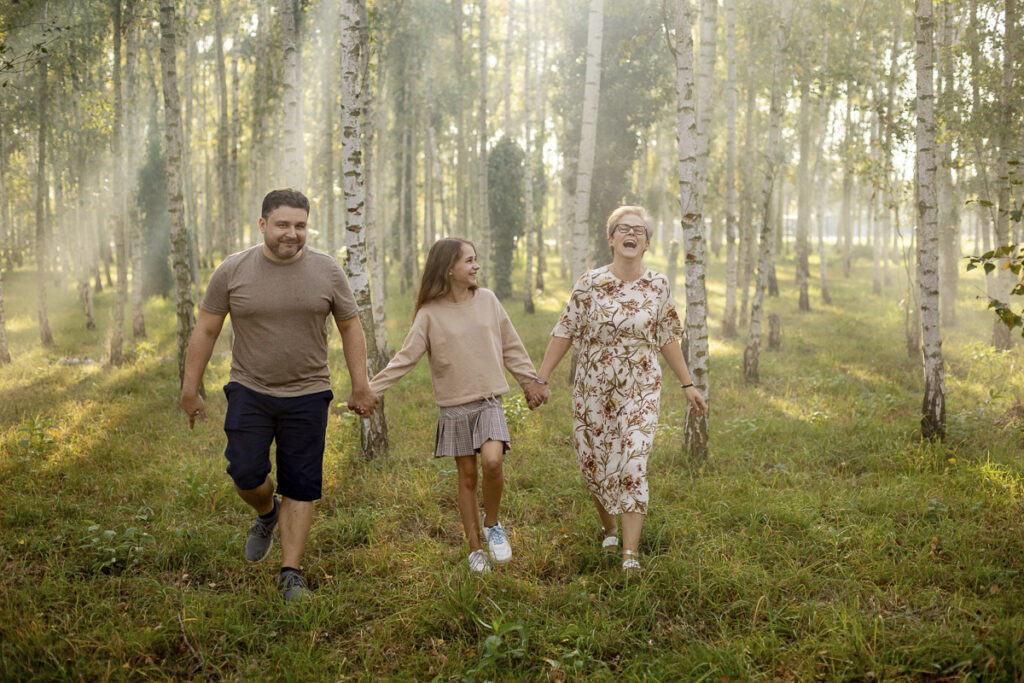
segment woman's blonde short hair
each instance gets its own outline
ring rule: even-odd
[[[649,243],[652,235],[651,222],[651,217],[643,207],[630,205],[617,207],[609,216],[606,223],[607,236],[611,237],[616,226],[621,218],[628,214],[633,214],[639,216],[643,221],[646,227],[646,236]]]

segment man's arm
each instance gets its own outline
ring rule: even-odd
[[[367,372],[367,355],[366,344],[363,329],[358,315],[342,320],[335,320],[342,339],[343,351],[351,381],[352,391],[347,407],[364,417],[374,410],[379,398],[370,390]]]
[[[188,416],[190,429],[193,427],[197,418],[207,421],[204,402],[199,393],[203,374],[212,354],[214,347],[222,328],[226,315],[218,315],[200,309],[198,319],[194,328],[186,351],[184,375],[180,399],[180,404]]]

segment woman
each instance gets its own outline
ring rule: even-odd
[[[607,236],[613,263],[587,272],[577,282],[549,342],[538,376],[545,383],[573,343],[579,352],[573,397],[574,441],[581,473],[594,501],[604,529],[603,548],[615,548],[618,544],[617,516],[622,516],[622,569],[638,569],[637,548],[648,503],[647,462],[658,420],[662,372],[656,355],[659,350],[685,390],[691,409],[701,415],[708,409],[705,400],[694,386],[677,340],[684,334],[666,277],[644,266],[643,257],[650,239],[648,215],[641,206],[621,206],[607,219]]]
[[[535,369],[505,310],[491,291],[477,287],[478,264],[473,243],[452,238],[437,241],[429,250],[414,308],[414,322],[398,354],[370,381],[370,389],[379,396],[415,366],[424,353],[428,353],[433,387],[440,412],[435,440],[434,457],[455,457],[458,475],[458,506],[470,550],[468,562],[472,572],[490,571],[490,563],[502,564],[511,561],[512,551],[505,531],[497,518],[503,490],[503,453],[510,448],[510,438],[502,406],[502,395],[510,389],[503,371],[506,367],[523,388],[531,408],[547,401],[549,390],[538,381]],[[483,469],[484,529],[489,552],[481,549],[477,495],[477,452]]]

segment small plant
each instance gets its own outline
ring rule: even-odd
[[[503,408],[506,420],[510,429],[514,431],[519,427],[529,412],[529,408],[523,395],[518,394],[503,400]]]
[[[1024,295],[1024,245],[1011,244],[1002,246],[979,256],[968,256],[967,272],[982,266],[987,276],[998,268],[1002,270],[1010,270],[1016,277],[1018,281],[1008,294],[1012,296],[1016,295],[1020,296]],[[990,297],[988,308],[993,309],[1000,320],[1011,330],[1015,328],[1021,328],[1024,337],[1024,310],[1019,313],[1015,312],[1010,304]],[[1011,213],[1012,219],[1020,223],[1022,211],[1018,210]]]
[[[131,526],[120,532],[110,529],[103,529],[101,525],[88,521],[88,525],[80,549],[91,551],[93,559],[90,569],[94,572],[110,573],[117,570],[140,566],[147,546],[155,545],[155,538],[136,526]],[[138,512],[135,519],[148,520],[150,513],[146,507]]]
[[[32,418],[20,431],[25,435],[18,443],[26,452],[26,459],[33,456],[44,456],[50,453],[57,440],[59,429],[49,418]]]
[[[491,633],[484,639],[479,665],[468,671],[462,681],[475,681],[476,677],[491,672],[507,670],[500,665],[509,665],[515,659],[522,659],[525,655],[527,647],[527,640],[525,626],[522,622],[505,622],[503,613],[493,601],[489,600],[499,614],[489,622],[477,617],[478,624]]]

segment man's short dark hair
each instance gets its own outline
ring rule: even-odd
[[[283,188],[270,191],[264,198],[262,205],[261,216],[265,220],[273,210],[281,206],[285,206],[305,210],[308,214],[310,210],[310,203],[307,197],[297,190],[290,188]]]

